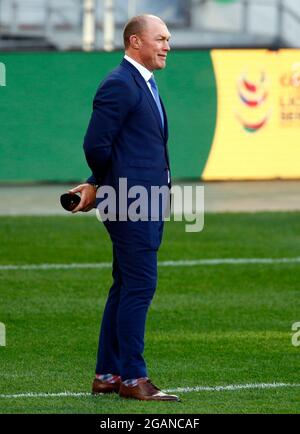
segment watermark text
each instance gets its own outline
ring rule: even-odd
[[[103,222],[108,221],[158,221],[164,220],[186,221],[185,232],[201,232],[204,226],[204,186],[200,185],[175,185],[170,188],[166,185],[158,186],[154,185],[148,186],[129,183],[128,178],[120,178],[118,184],[117,189],[109,185],[102,185],[97,192],[97,209],[96,214],[98,219]]]

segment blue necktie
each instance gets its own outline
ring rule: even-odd
[[[159,95],[158,89],[154,78],[153,76],[153,74],[149,80],[156,104],[159,111],[163,128],[164,128],[164,118],[163,111],[160,100]]]

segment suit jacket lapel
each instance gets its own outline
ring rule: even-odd
[[[130,62],[126,61],[126,58],[122,60],[121,65],[128,69],[133,73],[135,80],[139,87],[143,88],[142,89],[145,93],[152,110],[158,123],[159,128],[163,138],[165,138],[165,133],[164,133],[160,115],[157,105],[151,92],[144,79],[139,72]],[[166,114],[164,109],[163,107],[165,122],[166,120]]]
[[[167,163],[170,168],[169,156],[167,144],[168,136],[168,124],[167,117],[164,105],[163,104],[161,98],[160,99],[161,104],[162,106],[164,118],[164,129],[163,127],[160,114],[156,103],[151,92],[146,83],[144,79],[138,71],[137,72],[134,76],[137,83],[143,90],[146,94],[154,114],[157,120],[161,134],[164,140],[164,144],[166,152]]]
[[[162,135],[164,138],[164,133],[160,114],[156,103],[153,96],[144,79],[137,70],[137,75],[136,73],[134,77],[137,83],[142,89],[145,93],[147,97],[149,103],[157,121]]]
[[[166,143],[168,140],[168,134],[169,136],[168,129],[168,121],[166,111],[163,103],[161,99],[160,97],[160,99],[163,111],[164,117],[164,135]]]

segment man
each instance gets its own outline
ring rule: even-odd
[[[164,22],[158,17],[151,15],[141,15],[130,20],[125,27],[124,34],[125,56],[119,67],[112,71],[99,87],[94,99],[92,116],[84,140],[84,149],[87,161],[93,173],[86,183],[74,188],[71,193],[81,192],[81,201],[73,212],[88,211],[95,205],[97,187],[107,185],[113,187],[119,198],[119,182],[121,178],[126,178],[129,187],[133,185],[144,186],[149,193],[152,186],[170,186],[169,162],[167,148],[168,129],[166,114],[153,75],[153,71],[165,68],[167,55],[170,49],[169,42],[170,34]],[[147,311],[155,291],[157,280],[157,251],[161,242],[163,227],[163,220],[161,212],[157,221],[134,221],[118,218],[114,221],[104,221],[113,245],[113,284],[110,290],[101,325],[96,373],[92,388],[92,394],[116,392],[122,397],[143,400],[168,401],[179,401],[178,396],[165,394],[153,384],[147,376],[146,364],[143,358],[145,326]]]

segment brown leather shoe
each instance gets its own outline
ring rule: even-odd
[[[92,385],[92,394],[95,395],[105,393],[114,393],[112,392],[118,393],[120,388],[121,382],[121,380],[114,383],[105,382],[95,378]]]
[[[175,395],[169,395],[163,392],[152,383],[150,379],[140,379],[137,386],[127,386],[121,383],[119,393],[120,397],[124,398],[150,401],[180,401],[179,397]]]

